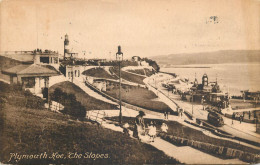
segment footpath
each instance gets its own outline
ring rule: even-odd
[[[222,159],[211,155],[193,148],[189,146],[177,146],[160,138],[161,137],[156,137],[154,142],[150,142],[146,137],[142,138],[142,142],[149,144],[162,151],[167,155],[176,159],[182,163],[191,164],[246,164],[246,163],[238,159]],[[102,125],[104,127],[115,131],[122,132],[123,134],[123,130],[120,126],[116,126],[113,124],[109,123],[109,121],[105,121]],[[123,116],[131,117],[135,117],[138,113],[138,111],[128,109],[124,109],[123,112]],[[155,115],[146,113],[146,114],[145,118],[164,119],[163,114],[158,115],[160,114]],[[119,111],[109,110],[105,110],[106,114],[106,116],[118,116]],[[179,117],[170,115],[169,120],[177,121],[175,120],[177,120],[182,123],[185,124],[184,119],[185,118],[181,119]],[[133,137],[133,132],[129,130],[130,136],[131,137]]]
[[[95,92],[93,90],[86,86],[84,82],[83,83],[83,78],[81,77],[77,78],[74,78],[73,83],[79,87],[85,92],[91,96],[95,98],[111,104],[118,105],[118,104],[110,100]]]

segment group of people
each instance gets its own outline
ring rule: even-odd
[[[178,106],[177,105],[176,110],[178,114],[178,116],[182,118],[184,111],[183,109]]]
[[[151,121],[149,125],[149,126],[146,127],[143,117],[145,116],[145,113],[143,111],[139,111],[139,113],[136,117],[135,120],[135,124],[133,133],[133,137],[140,139],[141,136],[146,136],[147,134],[150,138],[150,141],[153,142],[156,137],[157,130],[156,126],[156,122],[155,121]],[[161,131],[163,132],[167,132],[168,128],[168,127],[164,122],[161,126]]]
[[[238,113],[233,113],[232,116],[232,126],[233,124],[233,120],[238,119],[239,119],[240,123],[241,124],[244,118],[244,112],[243,115]]]

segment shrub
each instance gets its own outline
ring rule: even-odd
[[[84,106],[82,106],[80,102],[78,102],[75,95],[71,93],[67,94],[67,93],[62,91],[60,88],[56,88],[52,94],[51,95],[51,100],[57,101],[58,102],[64,105],[64,107],[65,107],[63,112],[72,116],[79,118],[84,118],[86,115],[86,110]]]
[[[5,102],[7,102],[10,104],[15,105],[21,107],[31,108],[36,109],[43,109],[44,107],[44,100],[37,96],[35,96],[28,90],[25,91],[20,83],[16,84],[11,84],[11,85],[4,83],[0,82],[0,86],[1,92],[3,95],[4,100],[5,98]]]

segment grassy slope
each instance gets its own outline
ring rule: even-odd
[[[121,133],[102,128],[92,124],[79,122],[69,119],[69,117],[64,115],[55,113],[45,110],[27,109],[23,107],[17,107],[9,104],[5,104],[4,108],[0,109],[1,134],[0,135],[1,142],[0,159],[1,162],[6,163],[10,157],[10,153],[29,154],[39,154],[45,152],[49,155],[56,151],[67,156],[68,152],[73,152],[82,153],[89,152],[103,154],[108,154],[109,158],[107,159],[99,159],[95,160],[91,159],[58,159],[54,161],[50,159],[34,160],[28,160],[22,161],[19,163],[28,164],[45,164],[50,163],[83,164],[89,163],[104,164],[121,164],[132,163],[136,164],[145,163],[176,163],[176,161],[166,156],[160,151],[149,145],[141,143],[134,139],[129,138]],[[9,163],[15,163],[15,162],[7,162]]]
[[[21,64],[22,62],[9,58],[8,57],[0,56],[0,67],[1,71],[3,69],[8,69],[14,66]]]
[[[121,77],[126,80],[132,82],[144,85],[144,82],[143,81],[145,77],[132,74],[121,70]],[[118,67],[111,67],[110,70],[111,71],[117,75],[118,76],[119,76],[119,72]]]
[[[127,70],[128,72],[137,73],[135,74],[145,75],[149,77],[150,76],[156,72],[150,70],[146,68],[142,69],[138,69],[132,70]]]
[[[176,161],[168,157],[161,152],[149,145],[141,143],[135,139],[132,139],[120,133],[99,127],[88,122],[78,122],[66,115],[56,113],[42,109],[30,109],[21,104],[14,104],[11,98],[17,95],[19,96],[23,95],[23,91],[15,91],[18,89],[4,83],[0,83],[0,149],[0,162],[7,163],[17,163],[15,162],[7,162],[10,157],[10,153],[27,154],[39,154],[45,152],[50,156],[53,152],[57,152],[65,154],[66,157],[69,152],[83,153],[88,152],[103,154],[108,154],[109,158],[105,159],[99,159],[95,160],[91,159],[58,159],[54,161],[50,159],[34,160],[29,160],[21,161],[22,164],[45,164],[49,163],[84,164],[88,163],[105,164],[111,163],[116,164],[135,163],[176,163]]]
[[[10,79],[8,75],[2,74],[1,70],[3,70],[8,69],[17,65],[22,64],[22,62],[6,57],[2,56],[0,56],[0,78],[6,80],[6,81],[10,81]]]
[[[101,78],[116,79],[118,78],[115,76],[113,76],[108,73],[102,68],[91,68],[91,69],[84,71],[83,74],[89,76]]]
[[[141,87],[133,87],[130,89],[124,89],[124,86],[121,91],[122,99],[124,101],[131,104],[148,109],[157,111],[161,111],[163,112],[165,110],[170,109],[165,103],[158,101],[154,101],[152,100],[157,98],[157,97],[153,92]],[[114,89],[104,92],[106,93],[113,97],[118,98],[119,98],[119,87],[115,87]]]
[[[204,134],[200,131],[185,126],[177,122],[173,121],[165,121],[153,119],[144,119],[146,124],[149,124],[152,120],[153,122],[155,121],[157,125],[156,125],[158,130],[160,129],[162,122],[166,123],[168,126],[168,134],[193,140],[203,142],[212,144],[222,146],[228,147],[241,150],[243,151],[247,151],[247,152],[259,154],[259,150],[242,145],[229,141],[224,140],[211,137]],[[123,117],[123,123],[127,122],[128,123],[133,127],[135,119],[130,117]],[[116,121],[118,120],[118,117],[114,117],[109,119]]]
[[[135,74],[145,75],[144,69],[140,69],[130,70],[131,69],[127,70],[128,72],[137,73]]]
[[[82,89],[70,82],[66,81],[67,82],[62,82],[54,85],[50,88],[49,92],[52,93],[56,88],[60,88],[63,92],[75,94],[77,101],[81,102],[82,105],[86,107],[86,110],[96,110],[100,109],[101,110],[116,109],[116,106],[105,102],[92,97],[85,93]]]

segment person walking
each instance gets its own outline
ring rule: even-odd
[[[148,128],[149,130],[148,135],[150,136],[150,140],[151,140],[151,138],[153,143],[156,135],[156,129],[155,125],[151,120],[150,126]]]
[[[135,121],[135,125],[133,133],[133,137],[140,139],[140,135],[144,133],[145,127],[145,125],[144,121],[143,116],[145,116],[145,113],[143,111],[139,111],[139,114],[136,116]]]
[[[168,129],[168,126],[164,123],[162,123],[161,130],[163,132],[167,133]]]
[[[166,114],[165,118],[168,119],[169,114],[170,110],[168,109],[166,110]]]
[[[235,113],[233,113],[232,116],[232,124],[233,126],[234,122],[233,120],[235,119]]]
[[[183,113],[183,109],[180,109],[180,115],[182,119]]]
[[[129,124],[127,123],[126,122],[123,126],[123,131],[124,135],[130,136],[128,128],[129,128]]]

